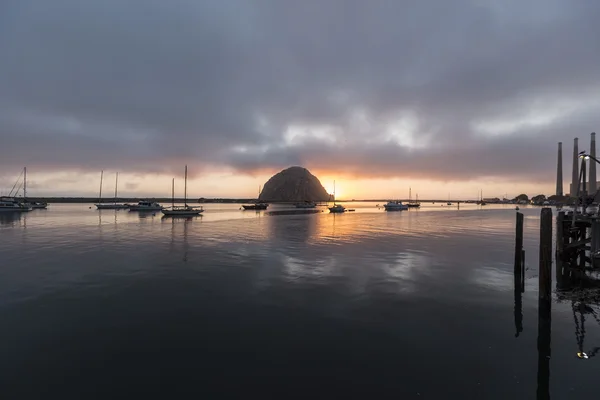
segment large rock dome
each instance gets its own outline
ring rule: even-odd
[[[318,178],[311,174],[306,168],[295,166],[283,170],[270,178],[265,184],[259,196],[259,201],[274,202],[292,202],[313,201],[317,202],[329,200],[330,196],[320,182]]]

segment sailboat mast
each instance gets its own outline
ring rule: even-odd
[[[102,191],[103,175],[103,170],[101,170],[101,178],[100,185],[99,198],[98,203],[101,203],[102,195]]]
[[[334,189],[333,193],[334,191],[333,195],[334,199],[333,198],[334,202],[334,206],[336,205],[335,200],[336,196],[335,195],[335,179],[334,181]]]
[[[118,172],[116,172],[115,190],[115,194],[114,199],[115,205],[117,201],[117,195],[118,191],[117,193],[118,183]]]
[[[174,207],[174,177],[172,180],[172,207]]]
[[[187,164],[185,167],[185,176],[184,193],[184,203],[187,208]]]
[[[412,200],[411,187],[409,187],[409,202],[412,202]]]
[[[26,193],[27,187],[26,188],[27,171],[25,166],[24,169],[24,200],[26,200],[27,196],[27,191]]]

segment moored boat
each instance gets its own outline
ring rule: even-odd
[[[331,207],[329,207],[329,211],[332,213],[342,213],[346,211],[346,209],[343,205],[339,204],[335,204]]]
[[[296,203],[295,206],[296,208],[305,209],[316,208],[317,204],[315,202],[309,201],[304,201],[306,202]]]
[[[248,205],[242,205],[243,209],[246,210],[265,210],[268,208],[269,204],[265,203],[254,203],[256,204]]]
[[[185,217],[198,216],[204,211],[202,207],[192,207],[187,204],[187,164],[185,167],[185,174],[184,179],[185,183],[184,190],[184,206],[174,206],[174,178],[172,184],[172,206],[168,208],[162,208],[161,210],[165,217],[170,217],[181,216]]]
[[[0,212],[27,212],[33,209],[29,206],[16,200],[15,198],[7,197],[2,197],[0,200]]]
[[[400,201],[389,201],[388,203],[384,204],[384,209],[387,211],[397,211],[408,210],[408,205],[404,204]]]
[[[334,180],[333,200],[334,204],[333,206],[328,208],[331,214],[332,213],[343,213],[347,210],[346,209],[343,205],[335,203],[335,182]]]
[[[409,202],[405,205],[409,208],[419,208],[420,206],[420,204],[418,200],[418,194],[417,194],[415,203],[412,200],[412,196],[411,189],[409,186]]]
[[[164,207],[159,204],[160,203],[149,201],[139,201],[137,204],[133,204],[129,206],[129,210],[132,211],[161,211]]]
[[[243,209],[246,210],[265,210],[268,208],[269,204],[260,200],[261,187],[259,185],[258,192],[258,197],[257,201],[253,204],[249,205],[242,205]]]
[[[99,196],[98,204],[94,205],[100,210],[108,209],[112,210],[129,209],[130,205],[128,204],[119,204],[116,202],[117,198],[118,188],[118,171],[116,174],[115,186],[115,190],[114,203],[102,203],[102,189],[103,175],[103,171],[101,171],[100,189]]]

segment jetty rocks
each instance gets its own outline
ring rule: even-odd
[[[311,201],[315,202],[328,201],[330,196],[320,182],[318,178],[313,175],[305,168],[298,166],[294,166],[281,171],[270,178],[265,184],[259,196],[259,201],[272,202],[296,202]]]

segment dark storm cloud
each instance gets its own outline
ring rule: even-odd
[[[460,180],[488,176],[518,176],[539,180],[552,180],[556,142],[562,140],[567,154],[574,135],[586,143],[590,132],[600,127],[600,106],[593,96],[600,89],[599,2],[582,0],[496,1],[359,1],[355,0],[307,1],[140,1],[20,0],[0,3],[0,164],[29,164],[51,169],[99,169],[108,165],[141,173],[178,170],[183,162],[200,166],[233,167],[243,171],[283,167],[296,164],[366,176],[406,176]],[[400,146],[387,132],[387,124],[400,119],[413,125],[400,127],[400,143],[421,142],[417,147]],[[288,140],[289,128],[323,130],[328,127],[328,134]],[[510,123],[496,136],[481,133],[478,123]]]

